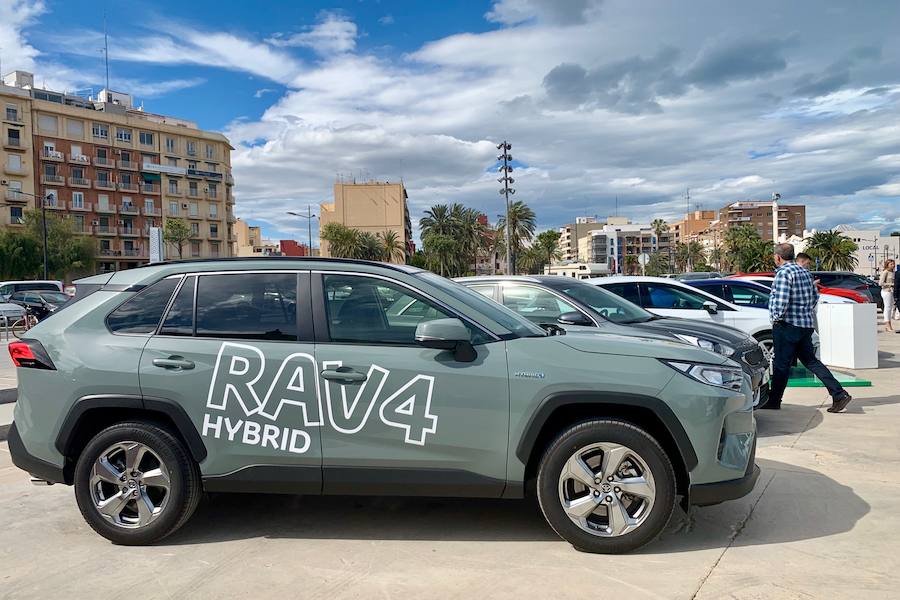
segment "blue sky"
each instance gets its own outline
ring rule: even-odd
[[[536,209],[539,228],[559,227],[580,215],[608,216],[616,209],[637,221],[678,218],[684,210],[684,190],[690,187],[693,207],[718,208],[732,201],[768,198],[775,190],[788,202],[806,203],[808,226],[824,229],[842,223],[887,231],[900,227],[900,6],[874,2],[862,10],[840,0],[766,0],[737,4],[709,0],[675,3],[664,0],[554,0],[278,2],[260,2],[107,2],[112,88],[133,93],[147,110],[192,119],[205,128],[220,130],[232,140],[237,215],[259,225],[272,237],[306,238],[305,222],[286,219],[285,212],[330,200],[332,183],[341,175],[405,181],[414,223],[431,204],[462,201],[494,218],[503,209],[493,165],[498,140],[510,139],[517,162],[515,195]],[[4,70],[25,69],[54,89],[101,88],[103,1],[0,0],[0,42]]]

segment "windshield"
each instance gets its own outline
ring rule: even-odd
[[[655,318],[653,314],[615,294],[600,287],[585,283],[567,282],[554,283],[553,288],[558,290],[588,306],[610,321],[623,324],[646,322]]]
[[[429,283],[439,288],[444,292],[503,326],[518,337],[545,337],[547,334],[545,330],[522,317],[509,309],[462,285],[430,272],[426,271],[415,274]]]
[[[41,292],[37,294],[47,302],[55,304],[62,304],[67,302],[70,298],[66,294],[59,292]]]

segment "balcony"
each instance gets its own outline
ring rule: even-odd
[[[43,160],[50,161],[60,162],[64,161],[65,157],[64,153],[59,151],[47,148],[44,148],[41,153],[41,157]]]
[[[116,191],[116,182],[109,180],[98,180],[94,182],[94,187],[99,190],[105,190]]]
[[[133,161],[127,160],[117,160],[118,168],[124,170],[132,170],[136,171],[139,167],[138,163]]]
[[[13,150],[19,150],[23,151],[28,149],[27,143],[20,138],[12,137],[5,137],[3,143],[4,149]]]
[[[221,238],[218,232],[209,231],[208,238],[211,240],[220,240]]]
[[[147,194],[151,194],[160,195],[160,185],[158,184],[143,183],[140,187],[141,193]]]
[[[62,185],[65,183],[65,179],[62,175],[50,174],[41,174],[41,183],[47,185]]]
[[[85,155],[80,154],[76,155],[71,154],[67,156],[70,163],[85,165],[90,165],[91,161],[89,157]]]
[[[81,223],[83,224],[73,224],[72,229],[73,233],[77,235],[92,235],[94,231],[92,226],[88,225]]]
[[[101,167],[114,168],[115,166],[115,161],[107,157],[101,157],[97,156],[99,157],[94,157],[93,162],[95,166]]]
[[[20,191],[11,189],[6,189],[4,196],[5,200],[11,202],[23,203],[27,203],[30,197]]]
[[[203,236],[199,230],[200,229],[194,230],[192,229],[190,234],[190,238],[194,240],[202,240]]]
[[[207,214],[207,219],[215,221],[217,221],[221,220],[222,216],[222,215],[217,212],[215,213],[211,212]]]
[[[68,180],[69,186],[72,187],[91,188],[91,181],[83,178],[69,177]]]
[[[207,199],[213,200],[217,200],[218,199],[218,195],[217,191],[207,191],[206,194]]]
[[[66,209],[66,204],[54,201],[52,204],[47,202],[44,203],[44,207],[48,210],[55,210],[62,211]]]
[[[145,256],[146,254],[141,247],[133,247],[131,248],[124,248],[122,251],[122,255],[128,257],[138,257]]]
[[[118,231],[119,235],[125,237],[140,237],[140,229],[132,226],[119,226]]]
[[[205,178],[210,179],[221,180],[223,177],[222,173],[215,171],[209,171],[192,168],[188,168],[186,173],[188,177],[199,178]]]
[[[25,167],[20,164],[19,166],[13,166],[9,164],[5,164],[3,169],[6,174],[15,175],[26,175],[26,171]]]
[[[225,181],[226,185],[234,185],[234,179],[231,173],[227,173],[225,177]]]
[[[160,217],[162,216],[162,211],[158,208],[145,208],[143,209],[143,213],[145,216]]]
[[[188,198],[194,198],[199,199],[200,197],[200,193],[198,189],[190,189],[189,187],[186,194]]]
[[[192,219],[200,219],[204,218],[198,213],[200,212],[193,212],[189,211],[187,215],[187,218]]]
[[[139,208],[132,204],[124,204],[119,208],[119,213],[125,215],[139,215],[140,213]]]
[[[100,248],[98,251],[98,255],[106,257],[111,256],[120,256],[122,251],[109,248]]]
[[[86,212],[92,212],[92,203],[82,202],[78,204],[74,202],[70,201],[68,204],[69,210],[73,211]]]
[[[174,209],[174,211],[171,207],[166,209],[166,216],[176,218],[180,218],[184,216],[184,212],[179,208]]]
[[[167,188],[166,194],[167,196],[176,197],[183,197],[184,195],[184,190],[177,188],[173,189],[171,188]]]
[[[119,182],[117,185],[118,190],[124,192],[128,192],[137,193],[139,189],[139,185],[135,182]]]
[[[115,214],[117,211],[117,207],[113,205],[102,205],[98,204],[95,209],[95,213],[108,214]]]
[[[236,218],[232,213],[228,213],[226,219],[229,224],[237,223],[236,222]]]

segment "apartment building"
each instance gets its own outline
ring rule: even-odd
[[[334,184],[334,202],[320,204],[320,228],[324,228],[328,223],[335,222],[365,232],[375,234],[394,231],[406,249],[406,256],[403,262],[414,252],[411,223],[407,204],[408,196],[403,183],[369,181],[362,183],[348,183],[340,182]],[[327,240],[320,240],[320,255],[326,257],[330,256]]]
[[[719,217],[716,211],[697,210],[685,214],[683,219],[669,225],[669,229],[672,236],[671,240],[672,244],[685,243],[692,241],[697,241],[699,236],[710,228],[712,222]]]
[[[31,132],[30,149],[35,193],[46,199],[46,208],[71,220],[75,233],[93,237],[97,244],[96,269],[101,272],[132,268],[148,261],[150,228],[163,226],[167,218],[180,218],[188,222],[192,236],[185,248],[184,258],[233,256],[233,200],[229,141],[219,133],[202,131],[192,122],[135,109],[130,95],[103,90],[95,100],[34,88],[31,74],[17,72],[15,88],[27,92],[30,98]],[[177,257],[177,250],[166,248],[167,256]]]
[[[720,209],[718,218],[723,229],[748,224],[756,228],[762,239],[773,241],[773,214],[771,201],[743,201],[730,204]],[[805,213],[805,205],[794,205],[778,204],[778,237],[785,236],[802,235],[806,226]]]
[[[606,224],[606,222],[598,221],[595,217],[584,216],[576,217],[575,223],[568,224],[558,229],[561,235],[558,244],[562,262],[577,261],[583,261],[588,260],[586,256],[579,253],[579,241],[584,239],[589,235],[591,231],[602,229]]]
[[[624,274],[630,268],[635,268],[637,257],[644,253],[649,254],[659,251],[665,252],[670,245],[668,233],[658,237],[649,224],[630,223],[626,218],[609,218],[615,223],[608,223],[600,229],[590,231],[580,244],[581,252],[584,258],[580,261],[593,265],[605,266],[608,272]]]
[[[235,241],[235,256],[244,257],[253,257],[278,256],[282,255],[281,247],[278,241],[263,238],[260,226],[252,226],[238,217],[233,225],[233,229]]]
[[[29,92],[16,86],[6,84],[7,79],[13,85],[17,80],[12,73],[0,86],[0,141],[0,184],[0,223],[0,227],[11,225],[20,225],[25,211],[34,208],[34,175],[35,171],[31,149],[32,145],[31,99]]]

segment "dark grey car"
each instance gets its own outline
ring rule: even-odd
[[[510,308],[539,325],[553,324],[609,328],[632,328],[643,332],[663,333],[686,342],[731,358],[740,363],[753,382],[756,406],[764,405],[768,398],[769,365],[756,339],[735,328],[693,320],[658,316],[602,288],[568,277],[535,275],[531,276],[487,276],[459,278],[459,282]]]

